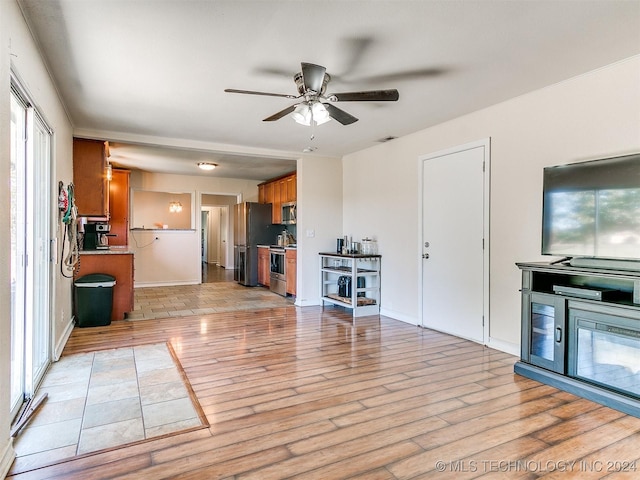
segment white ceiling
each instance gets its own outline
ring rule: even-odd
[[[39,43],[78,135],[118,141],[162,146],[161,152],[123,146],[114,148],[114,163],[158,171],[194,174],[194,163],[205,157],[222,166],[209,175],[264,179],[292,170],[304,147],[314,146],[316,155],[339,156],[374,145],[382,138],[402,136],[595,69],[640,53],[640,0],[472,1],[271,0],[257,1],[231,0],[100,0],[18,0]],[[348,127],[333,121],[315,128],[315,139],[310,141],[311,128],[298,125],[288,116],[272,123],[261,120],[296,102],[286,98],[225,93],[225,87],[296,95],[293,77],[303,61],[325,66],[332,77],[326,93],[363,90],[397,88],[400,94],[399,102],[344,102],[336,105],[361,119]]]

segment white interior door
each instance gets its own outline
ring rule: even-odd
[[[208,263],[220,265],[220,250],[219,246],[220,230],[220,207],[209,207],[210,211],[209,216],[208,251]]]
[[[229,223],[230,217],[229,210],[229,206],[225,205],[220,208],[220,255],[221,261],[220,266],[227,269],[233,269],[234,264],[233,259],[233,241],[230,241],[230,232]]]
[[[201,262],[207,262],[208,256],[208,243],[209,215],[209,211],[203,208],[201,212]]]
[[[487,192],[488,186],[488,141],[460,147],[456,149],[422,158],[423,175],[422,234],[422,326],[434,329],[479,342],[484,343],[486,338],[484,323],[485,307],[488,297],[486,254],[484,247],[488,242],[488,212]]]

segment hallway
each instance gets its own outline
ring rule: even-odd
[[[232,269],[226,269],[216,264],[202,262],[202,283],[233,282],[234,270]]]

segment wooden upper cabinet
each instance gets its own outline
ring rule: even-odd
[[[293,174],[285,179],[286,189],[286,198],[285,202],[292,202],[296,201],[297,197],[297,175]]]
[[[109,197],[110,223],[111,227],[110,234],[115,235],[109,238],[109,245],[128,245],[129,221],[129,208],[130,204],[129,187],[130,171],[128,170],[114,168],[112,172],[112,179],[109,183]]]
[[[293,173],[258,185],[258,195],[259,203],[272,203],[272,224],[281,224],[282,220],[282,214],[281,207],[283,203],[294,202],[297,200],[297,174]]]
[[[107,217],[109,212],[109,195],[108,182],[106,176],[106,168],[107,164],[105,142],[101,141],[73,138],[73,177],[75,200],[79,216],[92,216]]]
[[[282,214],[281,207],[282,203],[281,198],[281,182],[277,181],[273,183],[273,191],[272,214],[272,224],[281,224],[282,220]]]
[[[274,192],[273,183],[267,183],[265,184],[264,185],[264,199],[265,199],[264,203],[273,203],[274,199]]]

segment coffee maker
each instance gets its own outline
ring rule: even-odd
[[[104,250],[109,249],[108,240],[110,225],[106,223],[86,223],[84,226],[83,249],[86,250]]]

